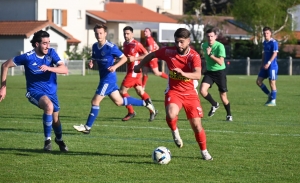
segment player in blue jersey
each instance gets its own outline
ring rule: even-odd
[[[263,48],[262,61],[261,68],[256,81],[257,84],[266,95],[268,95],[268,99],[266,103],[264,104],[267,106],[276,106],[276,97],[277,91],[276,84],[278,69],[277,58],[278,48],[278,44],[276,40],[272,38],[272,32],[271,28],[267,27],[263,27],[263,33],[265,40],[263,43]],[[264,78],[265,79],[269,77],[269,82],[271,90],[271,93],[269,90],[263,82]]]
[[[26,96],[31,103],[44,111],[42,119],[43,119],[44,137],[45,135],[44,150],[47,151],[52,151],[51,140],[52,127],[55,134],[55,141],[58,145],[61,151],[69,151],[62,138],[62,128],[59,116],[59,112],[60,108],[57,93],[57,73],[62,74],[67,74],[68,70],[64,63],[53,48],[50,48],[50,35],[46,31],[40,30],[34,34],[31,44],[34,48],[33,50],[19,56],[10,59],[3,63],[1,69],[1,79],[0,98],[0,102],[6,97],[6,81],[8,69],[12,67],[23,65],[25,69],[25,74],[27,89]]]
[[[93,66],[93,62],[96,62],[98,65],[100,80],[98,87],[91,102],[91,109],[87,120],[85,125],[75,125],[73,126],[76,130],[85,134],[89,134],[92,126],[97,117],[100,110],[100,104],[104,97],[108,95],[113,102],[118,106],[124,106],[128,105],[139,106],[144,106],[148,108],[152,113],[157,114],[154,107],[149,99],[144,101],[130,97],[122,97],[119,91],[119,88],[117,84],[117,76],[115,70],[122,65],[127,62],[127,57],[121,52],[117,46],[111,43],[106,40],[107,33],[107,29],[106,25],[100,24],[96,24],[94,28],[95,35],[97,42],[93,44],[92,49],[92,59],[89,63],[90,68],[94,67]],[[115,57],[120,59],[115,65],[114,63]]]

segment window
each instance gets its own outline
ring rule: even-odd
[[[49,20],[56,24],[60,26],[67,26],[67,10],[55,9],[47,9],[47,20]]]
[[[78,10],[77,14],[77,18],[79,19],[83,18],[81,16],[81,10]]]
[[[142,6],[143,6],[143,0],[136,0],[136,4],[138,4]]]
[[[171,9],[171,0],[163,0],[163,8],[164,10],[168,10]]]

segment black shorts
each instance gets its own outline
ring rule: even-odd
[[[206,83],[210,84],[210,89],[215,82],[218,87],[218,90],[221,92],[228,92],[227,87],[227,83],[226,70],[224,69],[225,70],[213,71],[206,71],[204,74],[204,76],[201,83]]]

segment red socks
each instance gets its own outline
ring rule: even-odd
[[[167,117],[166,116],[166,120],[168,125],[172,131],[175,131],[177,128],[177,123],[178,117],[174,118],[175,119],[171,119]]]
[[[126,108],[128,109],[128,113],[133,113],[134,111],[133,106],[131,105],[127,105]],[[126,98],[124,97],[129,97],[131,96],[127,93],[123,94],[122,93],[122,97]]]
[[[204,130],[204,128],[202,128],[202,129],[199,133],[195,133],[195,137],[198,144],[201,150],[202,151],[207,149],[206,144],[206,134]]]

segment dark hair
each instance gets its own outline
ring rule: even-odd
[[[179,38],[186,38],[184,39],[190,38],[190,33],[191,35],[190,31],[184,28],[180,28],[176,30],[174,34],[174,37]]]
[[[272,34],[272,29],[269,27],[264,27],[263,30],[263,32],[268,31],[270,31]]]
[[[206,32],[207,33],[205,34],[214,33],[216,36],[218,32],[216,28],[211,28],[207,30]]]
[[[150,28],[146,27],[148,28],[145,28],[144,30],[148,29],[150,32],[151,33],[152,32]]]
[[[96,29],[102,29],[100,28],[104,29],[105,32],[107,32],[107,26],[104,24],[96,24],[94,27],[94,32],[96,32]]]
[[[37,31],[39,32],[35,32],[33,37],[31,41],[30,41],[33,47],[35,48],[36,46],[35,42],[36,44],[36,42],[40,43],[42,40],[42,38],[48,37],[49,39],[50,35],[48,32],[41,30]]]
[[[133,28],[131,26],[127,26],[123,28],[123,32],[127,31],[125,30],[131,30],[129,31],[133,32]]]

